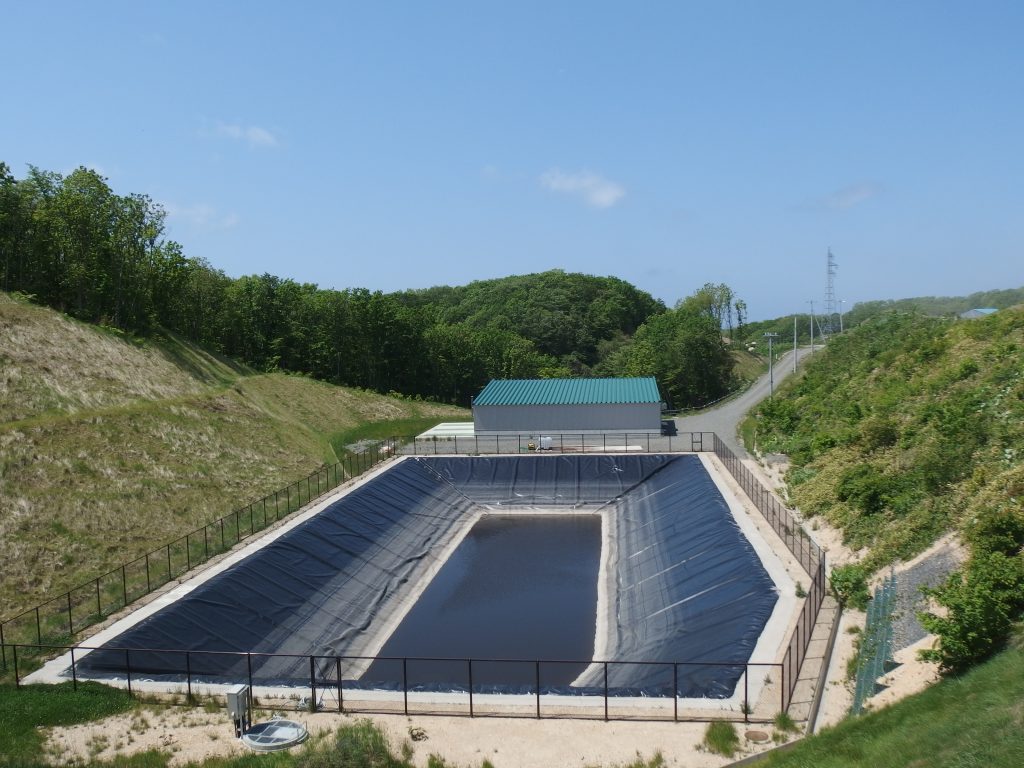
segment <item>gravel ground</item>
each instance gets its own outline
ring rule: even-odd
[[[926,602],[920,591],[921,586],[934,587],[941,583],[950,573],[958,568],[959,562],[952,548],[946,546],[898,575],[897,580],[897,598],[892,618],[893,628],[893,649],[898,650],[906,647],[925,637],[927,633],[918,620],[917,613],[926,607]]]

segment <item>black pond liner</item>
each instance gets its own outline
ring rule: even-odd
[[[617,552],[607,646],[609,692],[618,695],[672,696],[673,662],[679,662],[677,694],[686,697],[729,698],[777,601],[776,588],[728,510],[728,506],[697,456],[691,455],[534,455],[483,457],[418,457],[405,459],[168,606],[139,622],[78,661],[79,675],[125,677],[128,647],[132,678],[180,682],[189,674],[195,682],[309,686],[311,654],[319,687],[338,683],[334,658],[359,654],[381,606],[424,574],[430,554],[471,514],[482,506],[492,511],[518,507],[570,508],[608,504]],[[540,684],[543,691],[588,695],[604,693],[604,670],[598,668],[572,686]],[[534,692],[531,684],[493,685],[481,680],[473,691]],[[419,690],[464,690],[469,680],[455,679],[414,687]],[[346,690],[360,684],[344,660],[341,671]],[[400,690],[403,681],[398,675],[389,685],[373,685]]]

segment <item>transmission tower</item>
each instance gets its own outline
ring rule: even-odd
[[[826,337],[831,335],[835,331],[834,320],[837,316],[837,304],[835,293],[834,281],[837,269],[837,264],[833,255],[829,249],[827,255],[827,278],[824,313],[821,324],[821,334]]]

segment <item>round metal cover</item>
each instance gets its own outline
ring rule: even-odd
[[[282,750],[304,742],[309,736],[305,725],[286,719],[277,719],[267,722],[253,725],[241,738],[242,742],[253,751],[266,752]]]

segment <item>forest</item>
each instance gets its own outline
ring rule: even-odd
[[[15,178],[6,164],[0,162],[0,289],[21,294],[80,319],[136,335],[175,334],[262,371],[282,370],[354,387],[464,405],[490,378],[655,375],[670,407],[694,407],[721,397],[735,385],[732,358],[723,334],[741,330],[745,307],[726,285],[706,284],[672,308],[621,279],[553,271],[473,282],[468,285],[386,293],[359,288],[331,289],[268,274],[230,277],[203,259],[186,256],[183,246],[165,237],[165,210],[145,194],[117,195],[101,175],[83,166],[66,175],[30,167],[24,178]]]

